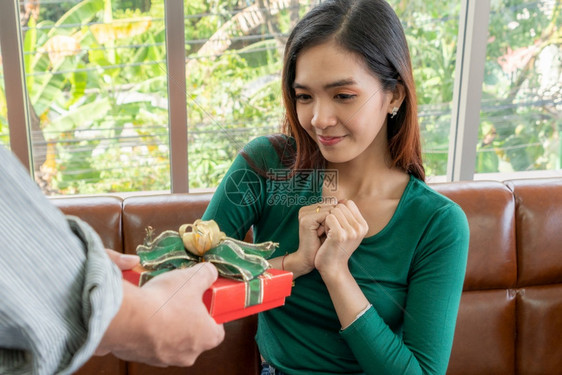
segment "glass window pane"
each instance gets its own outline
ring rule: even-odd
[[[157,190],[170,189],[168,145],[168,125],[164,10],[163,1],[119,0],[57,1],[30,3],[30,13],[23,26],[24,56],[27,83],[31,106],[32,145],[35,174],[47,194],[70,194]]]
[[[560,138],[562,126],[562,119],[560,115],[562,108],[562,59],[560,39],[560,26],[562,22],[562,2],[554,0],[537,1],[519,0],[498,0],[492,1],[482,102],[479,138],[477,149],[476,172],[482,173],[497,172],[505,173],[521,171],[560,169],[562,155]]]
[[[424,164],[428,178],[445,175],[447,170],[449,139],[456,57],[460,1],[433,0],[429,1],[409,1],[391,0],[390,3],[396,11],[403,24],[410,50],[418,99],[418,106],[420,126],[422,134],[423,158]]]
[[[202,1],[184,1],[186,15],[187,75],[189,178],[191,188],[211,188],[217,185],[240,148],[253,137],[278,131],[283,114],[280,86],[281,57],[286,37],[292,26],[316,2],[312,1],[290,2],[297,5],[287,9],[273,2],[222,2],[210,3]],[[414,72],[417,84],[425,163],[428,175],[442,175],[446,173],[452,95],[460,3],[441,0],[408,2],[393,0],[389,1],[403,22],[412,53]],[[260,8],[258,4],[275,4],[269,7]]]
[[[310,7],[313,1],[292,1],[248,2],[226,1],[215,2],[184,0],[186,28],[188,136],[189,184],[191,189],[216,187],[240,149],[253,137],[279,132],[283,113],[280,76],[283,48],[290,29]]]

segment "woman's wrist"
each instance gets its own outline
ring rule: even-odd
[[[297,250],[296,252],[285,255],[283,261],[284,269],[293,273],[293,278],[295,279],[303,275],[310,273],[314,269],[314,265],[307,265],[307,262],[302,258]]]
[[[269,262],[273,268],[291,272],[293,273],[293,278],[296,278],[310,272],[314,269],[313,265],[308,266],[306,261],[300,254],[297,249],[297,252],[288,253],[288,252],[283,255],[269,260]]]
[[[325,266],[317,269],[322,279],[327,286],[332,285],[343,285],[343,283],[356,282],[347,265],[344,266],[342,265],[340,266],[332,265],[329,267]]]

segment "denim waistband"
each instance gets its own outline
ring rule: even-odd
[[[260,375],[286,375],[286,374],[278,370],[267,362],[263,361],[261,364],[262,367]]]

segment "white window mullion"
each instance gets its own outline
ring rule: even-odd
[[[164,0],[165,9],[167,64],[168,94],[170,162],[171,193],[185,193],[189,192],[188,174],[187,125],[185,49],[184,14],[183,0]]]
[[[452,105],[451,127],[449,151],[447,174],[447,181],[473,180],[476,160],[476,150],[480,120],[480,112],[488,31],[488,26],[490,7],[490,0],[463,0],[459,23],[459,28],[454,89]]]

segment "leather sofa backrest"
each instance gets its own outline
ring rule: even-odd
[[[507,181],[506,184],[514,193],[516,208],[516,229],[518,271],[516,301],[516,365],[518,374],[562,374],[562,179],[517,180]]]
[[[433,185],[435,189],[450,198],[461,206],[467,216],[471,233],[467,269],[451,357],[448,370],[449,374],[514,374],[515,359],[515,294],[511,292],[515,286],[517,276],[515,218],[515,207],[512,193],[504,184],[497,182],[470,182]]]
[[[51,202],[67,215],[78,216],[88,223],[99,234],[103,242],[106,247],[121,252],[123,251],[122,209],[123,199],[116,196],[71,196],[63,197],[51,198]]]
[[[478,181],[454,183],[432,184],[433,188],[459,204],[466,213],[471,231],[467,269],[448,374],[560,374],[562,362],[562,178],[548,179],[514,180],[503,183]],[[78,197],[52,199],[66,213],[79,216],[91,224],[100,235],[106,246],[129,253],[134,253],[136,246],[144,241],[147,226],[151,226],[156,234],[168,229],[176,229],[182,224],[191,222],[201,217],[212,195],[208,194],[168,194],[126,197]],[[135,363],[125,363],[109,356],[92,359],[79,373],[98,373],[103,361],[107,361],[103,368],[109,374],[257,374],[259,357],[254,341],[257,318],[254,316],[225,324],[226,338],[220,346],[201,355],[193,367],[185,369],[175,368],[161,369]]]

